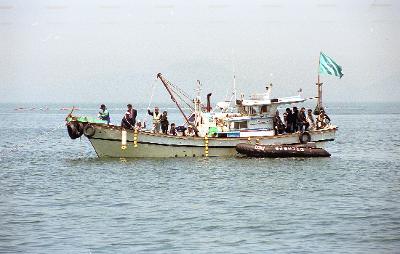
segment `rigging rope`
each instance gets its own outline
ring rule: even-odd
[[[171,88],[171,92],[172,92],[183,102],[190,108],[193,110],[194,110],[193,103],[192,101],[189,102],[191,103],[187,102],[184,98],[183,99],[181,95],[172,89]]]
[[[157,80],[156,78],[153,83],[151,91],[152,91],[151,94],[148,106],[147,108],[151,108],[149,107],[151,106],[154,95],[155,87]]]
[[[152,103],[154,95],[156,83],[157,81],[157,79],[155,79],[152,86],[151,90],[151,94],[149,102],[147,107],[146,110],[149,109]],[[148,115],[146,111],[145,118],[143,120],[143,124],[145,125],[148,119],[149,115],[149,113]]]
[[[192,104],[193,104],[192,98],[183,90],[176,85],[172,84],[170,81],[166,80],[167,83],[170,87],[172,92],[173,90],[174,94],[178,95],[181,100],[187,104],[190,108],[194,108]],[[186,98],[187,100],[183,99]],[[182,98],[183,95],[184,98]],[[180,96],[181,94],[182,96]]]
[[[194,110],[193,102],[189,95],[184,91],[176,85],[172,84],[170,81],[166,80],[165,80],[167,84],[170,88],[171,92],[172,92],[184,103],[192,110]]]
[[[177,90],[176,94],[178,92],[180,93],[186,98],[191,101],[192,100],[188,94],[176,85],[172,84],[171,82],[167,81],[168,82],[168,86],[169,85]]]

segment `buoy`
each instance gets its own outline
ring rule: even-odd
[[[127,134],[126,130],[122,130],[121,133],[121,149],[124,150],[127,148]]]
[[[136,128],[134,131],[134,139],[133,137],[134,143],[134,148],[137,148],[138,147],[137,143],[138,137],[138,131]]]
[[[204,147],[205,145],[204,149],[205,157],[208,157],[209,153],[208,148],[208,141],[209,143],[208,138],[208,137],[207,134],[204,138]]]

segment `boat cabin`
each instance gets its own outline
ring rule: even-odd
[[[206,113],[202,112],[196,112],[197,117],[196,118],[195,125],[199,131],[199,136],[203,137],[206,135],[214,137],[246,137],[267,136],[271,136],[275,135],[273,121],[277,108],[282,105],[303,102],[306,100],[298,96],[279,98],[270,98],[270,89],[265,93],[250,95],[250,99],[240,99],[235,101],[235,106],[227,109],[227,102],[217,103],[217,108],[223,104],[224,108],[220,108],[220,111]]]

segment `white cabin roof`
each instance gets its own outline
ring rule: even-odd
[[[274,99],[260,100],[251,100],[253,99],[247,100],[243,100],[242,103],[243,106],[259,106],[275,104],[289,104],[293,103],[304,102],[306,99],[301,98],[299,95],[298,96],[286,97]]]

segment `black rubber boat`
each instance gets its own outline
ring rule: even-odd
[[[236,151],[241,154],[245,155],[249,157],[268,157],[272,158],[287,157],[328,157],[332,155],[325,150],[321,148],[317,148],[314,143],[303,144],[297,145],[258,145],[243,143],[239,143],[241,144],[236,145]]]

